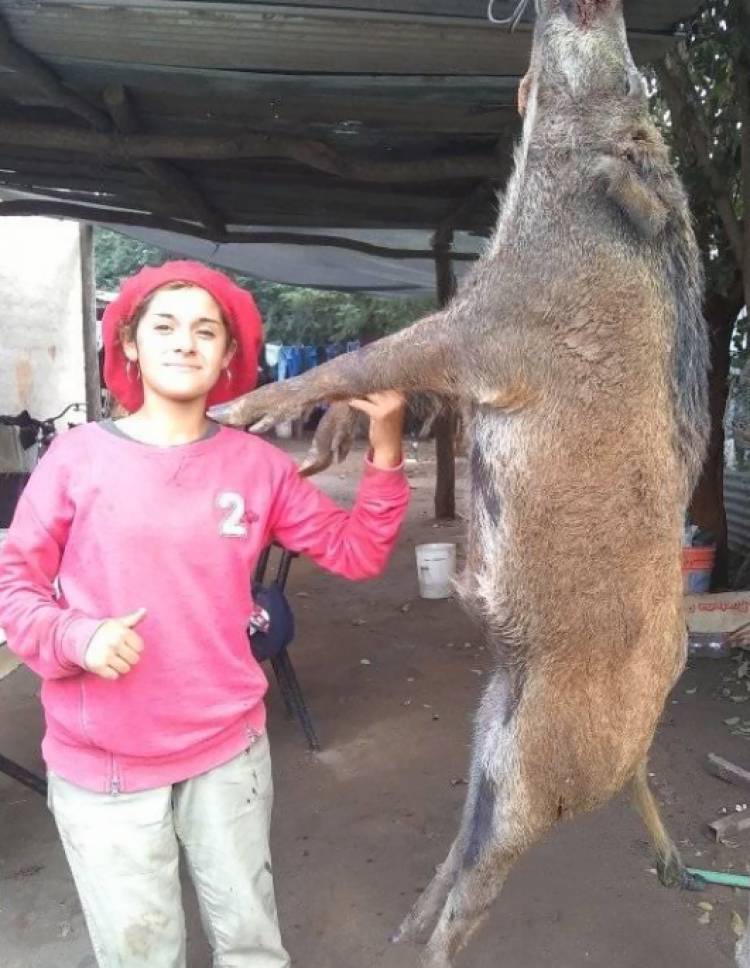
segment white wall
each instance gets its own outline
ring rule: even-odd
[[[26,408],[36,418],[53,416],[71,402],[85,402],[81,267],[78,223],[38,217],[1,217],[0,222],[0,414],[14,414]]]

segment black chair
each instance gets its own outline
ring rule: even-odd
[[[286,646],[270,659],[286,709],[288,717],[297,719],[306,737],[309,747],[313,751],[320,751],[320,744]],[[253,581],[264,584],[272,550],[275,547],[281,552],[275,578],[271,580],[283,591],[286,585],[292,560],[299,555],[278,546],[269,546],[260,554]]]

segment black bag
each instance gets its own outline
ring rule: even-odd
[[[295,632],[294,615],[285,595],[280,586],[275,582],[265,585],[258,582],[252,582],[252,594],[255,604],[266,611],[269,617],[268,631],[255,630],[249,637],[252,654],[258,663],[275,657],[292,642]]]

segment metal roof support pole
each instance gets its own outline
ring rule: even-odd
[[[435,422],[436,468],[436,483],[434,500],[435,516],[437,520],[451,520],[455,518],[455,438],[457,426],[457,414],[451,405],[447,404]],[[452,254],[453,229],[447,229],[435,233],[432,243],[436,273],[436,283],[438,303],[441,308],[450,302],[456,292],[456,278],[453,271]]]

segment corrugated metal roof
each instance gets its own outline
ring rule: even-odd
[[[518,80],[527,68],[530,40],[528,24],[513,35],[487,22],[487,0],[323,0],[217,2],[201,0],[0,0],[0,14],[16,40],[53,70],[67,88],[103,109],[102,92],[111,84],[126,86],[142,132],[219,139],[250,132],[312,140],[348,163],[457,159],[474,153],[498,160],[489,177],[500,184],[506,176],[518,125],[514,105]],[[183,159],[176,168],[224,221],[260,226],[432,229],[460,208],[456,228],[482,233],[493,220],[492,191],[477,195],[476,205],[463,205],[481,182],[474,176],[377,184],[318,170],[298,158],[282,157],[270,150],[266,156],[213,162]],[[98,198],[104,204],[161,217],[196,218],[127,158],[11,142],[0,143],[0,185],[83,204]],[[633,50],[640,61],[658,57],[671,45],[676,24],[696,13],[700,0],[625,0]],[[0,126],[28,121],[82,131],[87,123],[49,99],[27,75],[0,69]],[[497,15],[510,11],[516,0],[497,0]]]
[[[316,10],[323,8],[384,13],[397,13],[428,18],[458,18],[485,21],[487,12],[487,0],[281,0],[272,5],[278,9],[286,7]],[[625,13],[629,28],[641,31],[671,32],[675,24],[694,15],[698,5],[694,0],[667,0],[625,0]],[[509,15],[515,6],[516,0],[496,0],[496,14],[500,17]],[[531,6],[524,17],[524,22],[529,22],[533,16]],[[247,6],[253,5],[253,1],[239,0]]]
[[[364,73],[415,74],[522,74],[527,64],[528,44],[478,21],[459,20],[447,27],[412,22],[408,17],[324,10],[297,12],[290,7],[274,13],[271,5],[234,5],[203,3],[138,6],[114,3],[83,4],[47,2],[32,9],[17,0],[4,0],[0,4],[19,42],[45,56],[60,56],[163,65],[199,65],[204,68],[282,72],[359,74]]]
[[[474,75],[478,74],[523,75],[528,63],[529,29],[512,34],[498,29],[479,16],[444,17],[411,13],[407,2],[400,12],[271,3],[217,3],[194,0],[155,3],[142,0],[46,0],[41,4],[15,0],[1,0],[0,8],[18,41],[43,56],[62,56],[133,63],[263,71],[304,72]],[[659,56],[672,33],[644,31],[632,20],[634,55],[646,59]],[[695,1],[657,4],[653,5],[682,12],[695,7]]]

